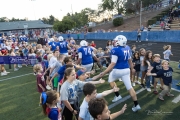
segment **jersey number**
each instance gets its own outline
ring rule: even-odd
[[[124,60],[128,60],[129,56],[129,50],[124,50]]]
[[[91,55],[91,51],[90,48],[83,48],[83,49],[85,53],[85,55],[89,55],[87,54]]]
[[[60,43],[60,47],[62,48],[66,48],[66,44],[64,43]]]

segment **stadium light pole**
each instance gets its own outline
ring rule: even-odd
[[[141,29],[142,17],[142,1],[140,1],[140,27]]]
[[[34,3],[31,4],[33,4],[33,8],[35,20],[36,20],[35,10]],[[33,2],[36,0],[29,0]]]

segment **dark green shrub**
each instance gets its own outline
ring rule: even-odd
[[[121,17],[117,17],[119,18],[115,18],[113,21],[113,25],[116,26],[114,27],[119,26],[123,24],[123,18]]]

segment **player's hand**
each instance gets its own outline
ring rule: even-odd
[[[127,104],[125,104],[121,110],[122,113],[124,113],[124,112],[127,108]]]
[[[103,82],[104,84],[105,82],[106,81],[101,78],[99,81],[102,85]]]

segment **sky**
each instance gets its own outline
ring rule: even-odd
[[[48,16],[52,15],[59,19],[60,21],[69,11],[69,13],[79,12],[83,9],[88,7],[89,8],[94,9],[98,9],[98,4],[100,4],[102,0],[0,0],[1,2],[0,12],[1,11],[0,17],[6,17],[11,19],[12,17],[17,18],[23,19],[27,16],[28,20],[36,20],[40,18],[45,17],[47,18]],[[71,6],[72,4],[72,8],[71,10]]]

